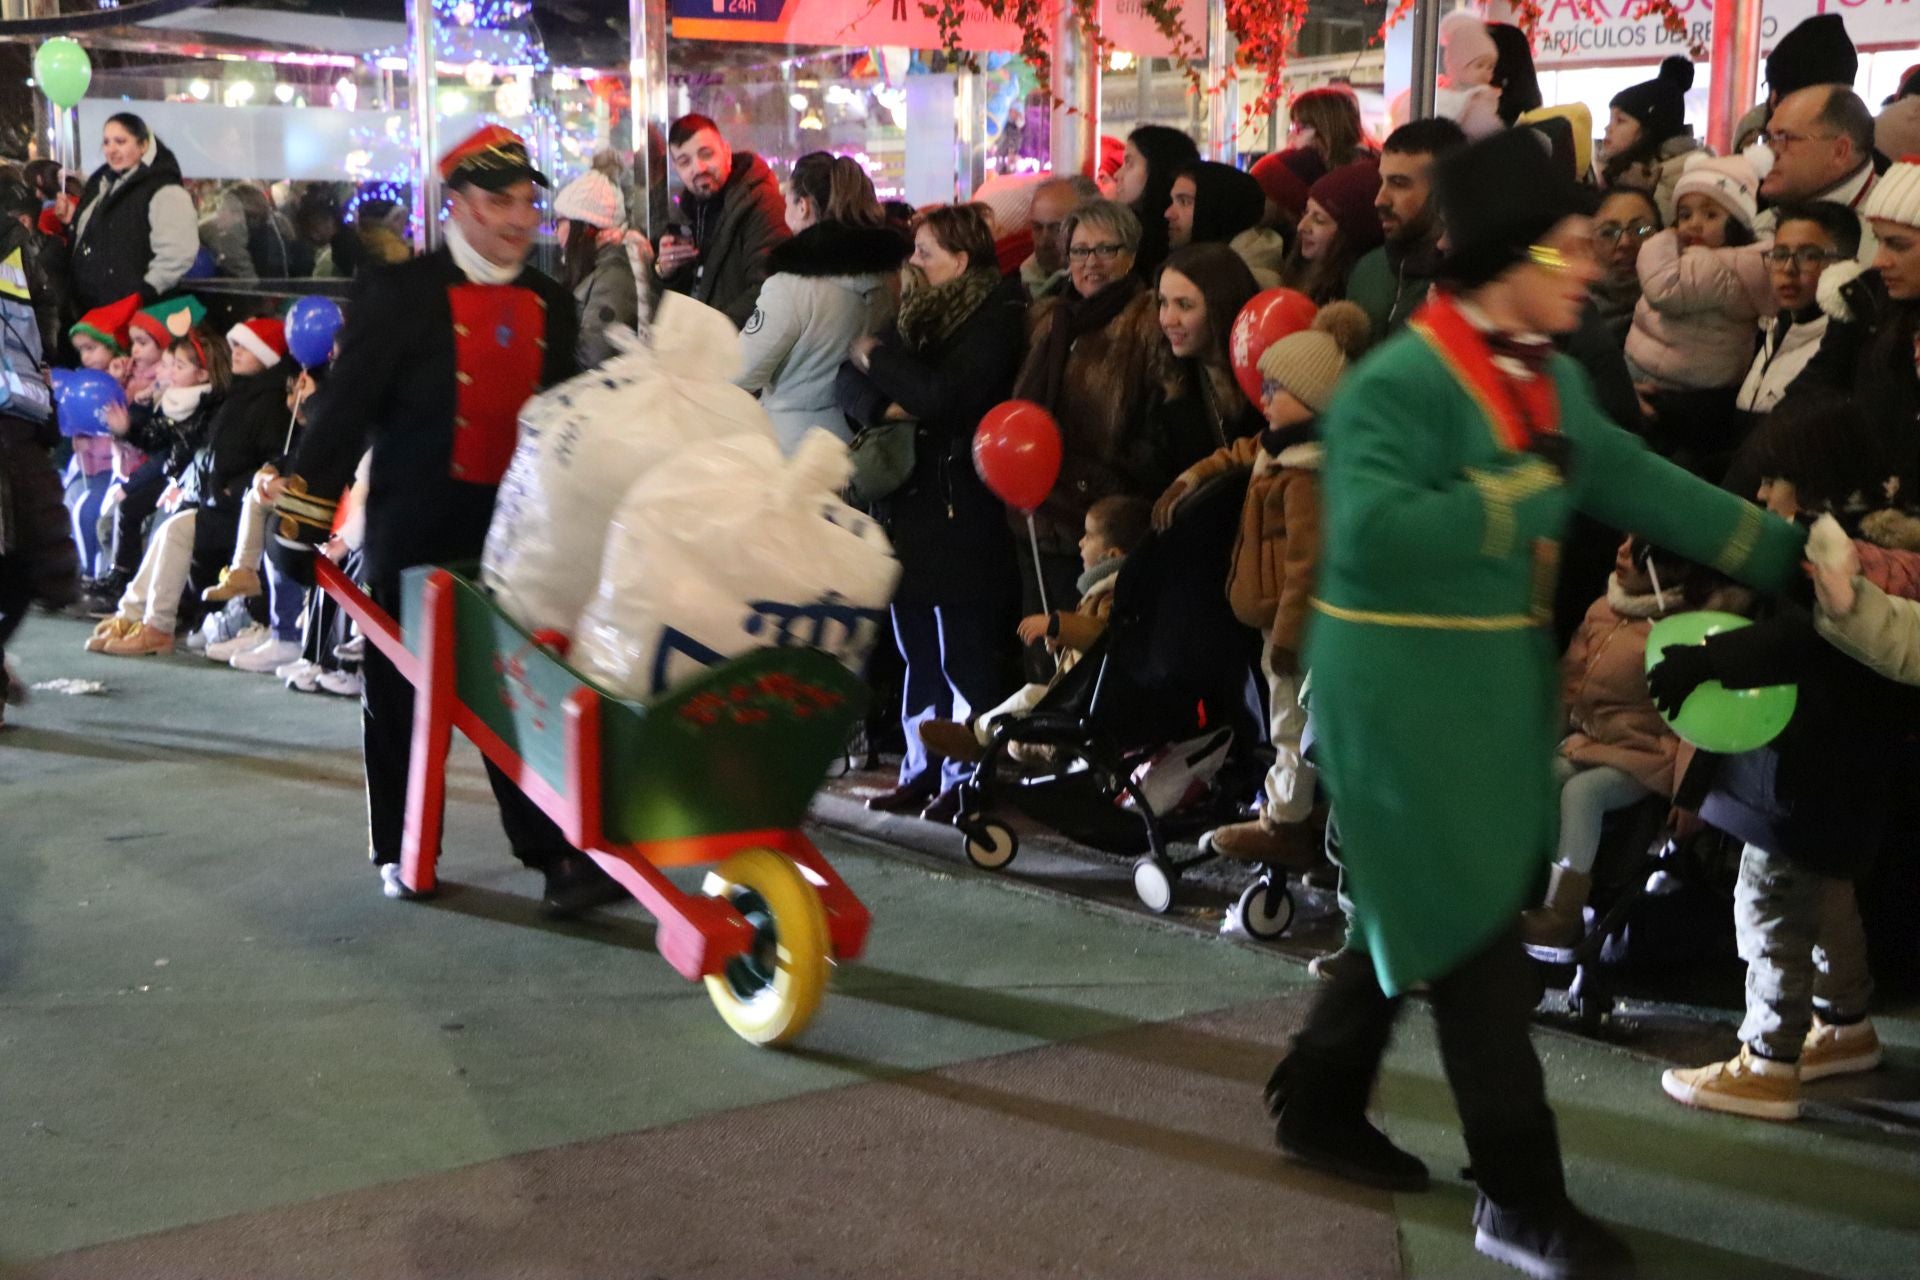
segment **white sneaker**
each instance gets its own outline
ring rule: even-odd
[[[360,676],[356,673],[342,670],[323,671],[317,678],[317,685],[323,691],[345,697],[359,697],[362,692],[362,684]]]
[[[203,654],[209,642],[203,625],[203,627],[190,632],[185,642],[185,648],[189,653]]]
[[[307,693],[316,691],[318,678],[323,672],[317,664],[303,660],[293,665],[282,679],[288,688]]]
[[[335,647],[334,656],[344,662],[353,663],[364,660],[365,652],[365,636],[356,633],[350,639]]]
[[[273,674],[276,679],[284,681],[302,669],[313,664],[303,657],[299,657],[274,669]]]
[[[301,646],[298,641],[274,639],[270,635],[265,641],[254,647],[231,656],[228,663],[236,670],[253,673],[268,674],[301,654]]]
[[[226,663],[236,656],[270,641],[273,636],[268,628],[256,622],[251,624],[232,638],[209,643],[203,655],[210,660]]]

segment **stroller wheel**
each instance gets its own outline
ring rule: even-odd
[[[1239,899],[1238,910],[1242,926],[1250,937],[1260,940],[1270,940],[1281,936],[1290,925],[1295,909],[1294,899],[1283,880],[1275,877],[1264,876],[1247,887]]]
[[[969,861],[978,867],[991,870],[1003,868],[1012,862],[1018,851],[1018,838],[1008,827],[997,821],[986,820],[962,823],[961,829],[963,833],[965,853]]]
[[[1136,894],[1149,911],[1162,915],[1169,910],[1172,904],[1173,892],[1172,876],[1166,868],[1152,858],[1148,857],[1135,862],[1133,873],[1133,880]]]

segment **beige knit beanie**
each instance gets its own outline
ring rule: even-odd
[[[1869,192],[1862,208],[1864,217],[1894,222],[1904,226],[1920,228],[1920,157],[1909,156],[1901,162],[1893,165],[1879,178]]]
[[[568,183],[556,194],[553,205],[555,217],[562,220],[577,220],[603,230],[623,228],[626,224],[625,202],[618,188],[598,169],[590,170]]]
[[[1279,339],[1269,346],[1257,362],[1262,377],[1293,395],[1316,414],[1324,412],[1349,361],[1365,348],[1370,336],[1370,322],[1365,312],[1353,302],[1336,301],[1319,310],[1311,327]]]

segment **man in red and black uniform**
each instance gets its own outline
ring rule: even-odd
[[[481,554],[500,481],[516,448],[518,410],[533,393],[573,374],[577,317],[566,289],[525,264],[541,220],[534,189],[549,181],[531,166],[523,140],[504,128],[488,126],[454,148],[438,166],[452,201],[444,248],[360,279],[340,337],[338,356],[286,479],[276,484],[280,529],[275,558],[301,581],[311,581],[312,545],[327,537],[335,508],[364,451],[372,449],[363,552],[368,585],[375,602],[398,615],[400,571],[417,565],[477,559]],[[399,877],[414,699],[414,688],[370,645],[364,664],[364,749],[372,854],[388,897],[411,896]],[[548,911],[563,915],[618,896],[618,888],[491,763],[488,773],[515,856],[545,876]]]

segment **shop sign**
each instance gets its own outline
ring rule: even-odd
[[[1536,65],[1543,68],[1610,63],[1654,63],[1671,54],[1687,54],[1690,45],[1705,48],[1711,45],[1712,0],[1674,0],[1674,9],[1687,24],[1684,34],[1668,30],[1661,17],[1642,14],[1644,0],[1548,0],[1536,33]],[[1920,0],[1764,0],[1761,36],[1762,56],[1788,31],[1807,18],[1824,13],[1841,13],[1851,39],[1859,46],[1911,45],[1920,39]]]
[[[933,50],[942,44],[936,21],[921,10],[922,0],[670,0],[675,39],[732,40],[810,46],[894,46]],[[1140,0],[1103,0],[1102,33],[1118,48],[1143,57],[1168,56],[1171,47],[1144,11]],[[961,47],[971,52],[1018,52],[1022,43],[1019,27],[1011,21],[996,20],[977,5],[970,5],[961,27]],[[1205,0],[1182,0],[1183,20],[1189,33],[1204,46]]]

